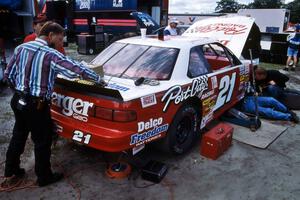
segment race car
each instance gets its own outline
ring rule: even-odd
[[[153,37],[148,37],[144,39],[140,37],[135,37],[117,41],[112,44],[96,57],[91,63],[100,67],[92,68],[99,74],[104,72],[104,78],[108,85],[104,87],[88,81],[68,80],[61,78],[57,79],[52,99],[52,116],[60,135],[87,146],[109,152],[119,152],[131,149],[133,154],[144,148],[146,144],[156,141],[160,148],[165,151],[176,154],[182,154],[188,151],[199,138],[201,131],[207,124],[221,115],[244,97],[246,85],[249,80],[249,66],[245,66],[232,52],[220,43],[210,38],[188,37],[168,37],[163,41]]]

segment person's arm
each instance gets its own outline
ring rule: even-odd
[[[278,80],[281,80],[282,82],[286,82],[290,79],[289,78],[288,76],[284,74],[279,72],[278,70],[277,72]],[[276,82],[275,79],[274,81]]]
[[[269,78],[269,84],[272,80],[273,81],[275,82],[277,86],[284,87],[285,87],[285,83],[289,80],[289,77],[284,74],[283,74],[276,70],[270,70],[272,74]]]
[[[287,41],[289,42],[295,35],[295,33],[292,33],[287,36]]]
[[[164,34],[165,36],[170,35],[171,35],[170,31],[168,30],[164,30]]]
[[[81,63],[66,57],[59,53],[53,53],[51,62],[51,66],[56,72],[57,73],[61,74],[69,78],[76,78],[80,77],[84,79],[88,79],[96,81],[98,84],[102,81],[100,76],[83,64]]]

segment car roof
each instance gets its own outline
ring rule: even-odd
[[[154,46],[172,48],[177,48],[181,49],[182,48],[186,48],[209,43],[217,42],[217,40],[212,38],[204,37],[196,37],[176,36],[165,36],[165,37],[164,41],[160,40],[157,39],[157,36],[148,36],[145,38],[141,38],[141,36],[138,36],[134,37],[123,39],[116,42],[135,44],[142,45]]]

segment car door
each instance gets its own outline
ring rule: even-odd
[[[209,44],[202,45],[204,55],[212,71],[209,75],[209,78],[211,83],[212,89],[216,97],[214,107],[213,106],[214,117],[217,117],[234,105],[241,97],[244,93],[244,84],[245,80],[241,80],[240,76],[245,70],[242,64],[227,48],[222,45],[218,43],[213,43]]]

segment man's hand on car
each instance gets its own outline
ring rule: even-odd
[[[104,87],[108,85],[107,84],[103,79],[104,78],[100,78],[100,80],[96,83],[99,84],[99,85]]]

